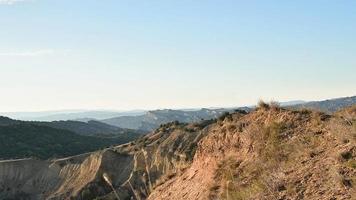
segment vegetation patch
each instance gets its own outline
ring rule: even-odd
[[[224,121],[225,119],[232,120],[232,115],[228,112],[224,112],[218,119],[218,121]]]
[[[288,127],[284,122],[272,122],[263,127],[259,128],[261,132],[256,134],[253,138],[259,157],[244,164],[236,158],[230,157],[219,164],[216,173],[216,179],[221,180],[221,190],[220,199],[233,200],[255,199],[262,194],[269,195],[274,192],[275,193],[281,192],[286,190],[291,187],[283,181],[283,177],[278,173],[278,169],[283,165],[289,161],[288,156],[293,150],[292,146],[288,145],[285,139],[285,134]]]
[[[267,110],[270,108],[270,105],[262,100],[259,100],[257,106],[258,109],[262,109]]]
[[[286,128],[285,124],[283,123],[272,122],[269,126],[264,127],[263,132],[263,136],[265,145],[263,149],[261,149],[262,160],[263,159],[267,162],[274,163],[283,161],[287,159],[287,152],[284,150],[287,150],[287,146],[283,143],[283,134]]]
[[[344,152],[343,152],[339,155],[341,155],[342,159],[347,160],[351,159],[352,157],[352,152],[348,151]]]
[[[84,136],[76,134],[70,131],[52,128],[50,127],[27,124],[18,124],[20,125],[4,126],[0,126],[0,159],[10,159],[32,157],[43,159],[57,158],[70,156],[84,153],[97,150],[102,148],[106,148],[114,144],[120,144],[128,142],[138,137],[135,135],[130,136],[126,135],[119,136],[112,138],[107,138],[88,136]]]
[[[350,160],[347,162],[347,166],[351,168],[356,169],[356,160]]]

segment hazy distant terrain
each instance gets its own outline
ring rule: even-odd
[[[232,112],[235,110],[232,108],[225,108],[221,109],[209,109],[189,110],[191,111],[183,110],[170,110],[172,109],[158,110],[150,111],[143,115],[133,116],[123,116],[107,119],[102,120],[100,121],[114,126],[124,128],[144,130],[153,130],[159,127],[159,125],[173,121],[177,121],[187,123],[196,122],[202,119],[210,119],[218,117],[225,112]],[[316,109],[328,112],[334,112],[338,110],[354,104],[356,103],[356,96],[350,97],[320,101],[308,102],[300,100],[285,102],[281,102],[280,105],[284,107],[301,108],[309,108]],[[241,110],[250,111],[253,109],[253,106],[249,107],[244,107],[236,108]]]
[[[0,117],[0,135],[1,141],[0,158],[19,158],[33,156],[43,158],[68,156],[95,150],[109,145],[126,143],[133,140],[150,131],[157,129],[163,124],[175,121],[183,123],[191,123],[200,122],[203,120],[215,119],[227,112],[234,112],[235,108],[227,109],[214,109],[180,110],[173,110],[169,109],[149,111],[141,115],[137,115],[138,113],[131,112],[126,116],[120,116],[122,113],[117,117],[106,119],[100,121],[92,120],[85,122],[69,120],[54,121],[50,122],[40,121],[25,121],[15,120],[5,117]],[[296,109],[305,108],[319,110],[331,113],[352,105],[356,103],[356,96],[311,102],[296,101],[281,103],[281,106]],[[70,116],[75,117],[99,117],[98,113],[86,112],[85,113],[69,114],[61,113],[58,117]],[[116,115],[119,113],[101,113],[101,117]],[[251,111],[255,108],[243,107],[239,110]]]
[[[31,122],[34,124],[51,127],[54,128],[68,130],[74,132],[81,135],[94,136],[108,136],[112,135],[113,136],[123,134],[129,134],[144,133],[144,132],[136,130],[129,129],[112,126],[108,124],[97,121],[79,122],[81,121],[54,121],[52,122]]]
[[[121,116],[131,116],[140,115],[146,112],[142,110],[122,111],[124,112],[116,111],[96,111],[68,110],[64,110],[62,111],[55,111],[33,112],[4,112],[0,113],[1,116],[5,116],[16,119],[20,120],[33,121],[48,121],[71,120],[77,120],[82,121],[99,120],[104,119]]]
[[[191,111],[164,109],[166,110],[158,110],[150,111],[143,115],[135,116],[125,116],[117,117],[109,119],[102,120],[102,122],[115,126],[123,128],[127,128],[141,130],[145,130],[149,131],[153,130],[157,128],[162,124],[174,121],[177,121],[185,123],[200,122],[198,121],[217,118],[221,115],[226,112],[231,112],[235,109],[203,109]],[[242,109],[247,110],[251,110],[250,108],[245,107],[241,108]]]
[[[77,134],[89,136],[113,136],[121,134],[129,134],[144,133],[141,131],[121,128],[97,121],[79,122],[81,121],[54,121],[50,122],[32,121],[28,121],[14,120],[7,117],[0,117],[0,126],[3,126],[19,124],[25,124],[23,123],[41,126],[45,126],[54,128],[58,129],[67,130],[73,132]]]
[[[330,113],[335,112],[346,107],[356,104],[356,96],[352,96],[350,97],[346,97],[331,99],[319,101],[315,101],[309,102],[304,103],[291,106],[294,108],[306,108],[313,109],[325,112],[329,112]]]

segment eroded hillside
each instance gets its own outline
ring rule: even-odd
[[[192,166],[181,175],[172,179],[156,189],[149,199],[351,199],[355,197],[356,171],[356,148],[355,144],[356,136],[355,114],[355,107],[333,116],[306,110],[300,111],[290,111],[267,105],[252,113],[241,117],[233,115],[227,117],[213,126],[206,137],[200,142]]]
[[[180,124],[177,122],[170,123],[162,126],[154,132],[133,142],[113,148],[58,160],[48,161],[44,161],[32,159],[0,161],[0,199],[93,199],[97,198],[102,199],[115,199],[114,195],[109,187],[103,178],[103,173],[107,174],[119,194],[120,198],[125,199],[132,197],[136,199],[145,199],[154,189],[159,184],[179,173],[190,165],[198,142],[206,132],[204,128],[214,121],[205,121],[198,124]]]
[[[274,105],[263,105],[249,114],[239,113],[224,116],[216,121],[206,121],[198,124],[185,124],[173,123],[167,124],[134,142],[97,152],[53,161],[28,160],[6,161],[0,162],[0,199],[116,199],[115,195],[102,176],[106,174],[121,199],[220,199],[351,199],[355,196],[356,172],[356,111],[355,107],[337,113],[333,116],[307,110],[295,111],[282,109]]]

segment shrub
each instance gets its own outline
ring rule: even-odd
[[[225,112],[218,118],[219,121],[223,121],[226,119],[224,118],[231,117],[230,113],[229,112]]]
[[[311,110],[306,108],[303,108],[299,110],[300,113],[304,115],[308,115],[312,113],[312,111]]]
[[[237,129],[236,125],[230,124],[227,129],[228,129],[229,132],[233,132]]]
[[[349,160],[347,164],[347,166],[351,168],[356,169],[356,160]]]
[[[249,113],[245,110],[239,109],[235,109],[234,112],[236,113],[243,114],[247,114]]]
[[[352,158],[352,153],[348,151],[347,152],[343,152],[342,151],[341,156],[344,160],[348,160]]]
[[[344,178],[344,176],[341,180],[341,181],[344,186],[349,188],[352,187],[352,180],[347,178]]]
[[[212,119],[208,120],[205,120],[198,123],[196,123],[195,122],[194,127],[200,128],[198,129],[202,129],[210,125],[211,125],[211,124],[216,122],[216,119]]]
[[[258,109],[269,109],[270,107],[270,105],[262,100],[259,100],[257,106]]]
[[[220,189],[220,185],[215,185],[211,187],[210,190],[211,191],[218,191]]]
[[[184,127],[183,131],[184,130],[186,132],[192,133],[196,131],[192,128]]]

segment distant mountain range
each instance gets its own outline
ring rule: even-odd
[[[50,123],[46,122],[35,122],[40,125],[45,125],[54,128],[63,128],[83,135],[110,134],[130,132],[133,131],[128,129],[140,130],[146,132],[152,131],[157,128],[162,124],[173,121],[177,121],[185,123],[197,122],[203,119],[208,119],[217,118],[225,112],[231,112],[237,109],[241,109],[247,111],[254,109],[254,105],[249,107],[231,108],[188,109],[178,110],[167,109],[150,111],[138,110],[122,112],[112,111],[60,111],[29,113],[3,113],[7,116],[17,116],[18,119],[23,119],[39,121],[54,121]],[[356,103],[356,96],[348,97],[319,101],[308,102],[300,100],[285,102],[281,102],[280,105],[284,107],[297,108],[309,108],[331,113],[348,106],[352,105]],[[64,120],[71,120],[69,121],[62,121]]]
[[[286,106],[290,106],[302,104],[306,103],[306,101],[300,100],[296,100],[292,101],[282,102],[279,104],[284,107]]]
[[[20,120],[31,121],[48,121],[71,120],[82,121],[86,122],[92,120],[99,120],[111,118],[121,116],[133,116],[145,114],[145,110],[119,111],[105,111],[95,110],[91,111],[75,110],[60,110],[58,111],[54,111],[32,112],[4,112],[0,113],[1,116],[5,116],[16,119]]]
[[[317,101],[307,102],[299,104],[293,105],[290,107],[295,108],[305,108],[317,110],[329,113],[332,113],[337,111],[346,107],[352,106],[352,105],[356,104],[356,96],[352,96],[350,97],[346,97],[330,99],[329,100]]]
[[[82,122],[78,121],[70,121],[72,120],[64,121],[43,122],[37,121],[25,121],[15,120],[5,117],[0,117],[0,126],[5,126],[23,124],[29,124],[49,127],[57,129],[67,130],[75,133],[80,135],[91,136],[98,136],[102,137],[111,136],[115,136],[123,134],[141,134],[144,132],[140,131],[122,128],[114,126],[104,123],[97,121]]]
[[[203,109],[191,111],[175,110],[168,109],[160,110],[150,111],[143,115],[135,116],[124,116],[107,119],[100,121],[118,127],[132,129],[149,131],[153,130],[157,128],[162,124],[169,123],[167,122],[177,121],[185,123],[200,122],[198,121],[217,118],[223,114],[223,113],[228,112],[234,111],[234,109]],[[251,109],[247,107],[239,108],[239,109],[248,111]]]
[[[251,107],[230,108],[214,109],[186,110],[173,110],[169,109],[161,110],[150,111],[143,115],[133,116],[123,116],[102,120],[100,121],[114,126],[124,128],[135,129],[149,131],[153,130],[157,128],[162,124],[167,123],[173,121],[177,121],[185,123],[197,122],[203,119],[210,119],[217,118],[225,112],[231,112],[237,109],[248,111],[250,111],[255,107],[251,106]],[[356,96],[348,97],[319,101],[308,102],[300,100],[285,102],[279,104],[284,107],[299,108],[306,108],[318,110],[326,112],[334,112],[340,109],[356,104]]]

